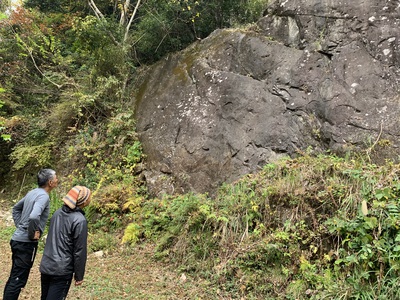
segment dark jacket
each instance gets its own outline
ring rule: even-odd
[[[78,208],[72,209],[65,205],[56,211],[51,218],[49,230],[42,259],[40,265],[40,272],[47,275],[56,276],[63,276],[75,274],[74,276],[76,281],[82,281],[84,276],[87,257],[87,221],[82,210]]]

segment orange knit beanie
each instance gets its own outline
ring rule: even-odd
[[[77,208],[75,207],[80,206],[83,204],[90,198],[90,194],[91,194],[90,190],[84,186],[74,186],[63,199],[63,202],[72,209]]]

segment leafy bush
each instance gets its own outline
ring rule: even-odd
[[[115,250],[118,246],[118,240],[114,233],[100,232],[92,232],[89,234],[88,241],[88,247],[90,252],[95,252],[100,251],[111,252]]]
[[[132,223],[128,225],[124,232],[124,234],[122,239],[122,243],[128,243],[132,245],[137,244],[135,243],[139,240],[140,232],[140,228],[137,224],[133,223]]]

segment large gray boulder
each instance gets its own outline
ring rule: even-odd
[[[155,195],[193,191],[213,193],[224,182],[232,182],[245,174],[256,172],[267,163],[285,155],[291,156],[306,149],[344,151],[350,148],[360,149],[370,147],[384,140],[393,157],[400,154],[398,147],[400,100],[399,92],[400,64],[399,42],[400,38],[400,1],[364,0],[341,1],[337,0],[273,0],[256,26],[246,30],[217,30],[207,38],[192,45],[183,51],[169,56],[154,66],[140,88],[136,98],[137,129],[147,158],[145,175],[151,192]]]

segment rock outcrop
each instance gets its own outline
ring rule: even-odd
[[[272,1],[257,25],[245,30],[217,30],[207,38],[192,45],[183,51],[169,56],[154,66],[138,92],[135,105],[136,109],[137,129],[147,157],[145,174],[149,186],[154,195],[188,191],[213,193],[223,182],[232,182],[245,174],[257,171],[267,163],[285,155],[292,156],[305,149],[343,151],[349,148],[366,148],[385,140],[390,155],[394,157],[400,154],[398,147],[400,102],[399,86],[400,74],[399,30],[400,22],[400,1],[388,0],[278,0]]]

